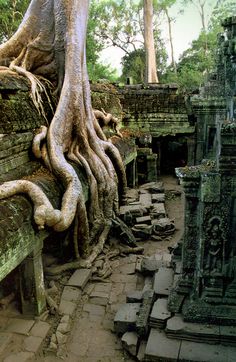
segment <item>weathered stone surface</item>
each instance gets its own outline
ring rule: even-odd
[[[127,293],[126,299],[127,303],[141,303],[143,298],[143,292],[141,291],[131,291]]]
[[[70,286],[65,286],[62,293],[61,299],[72,302],[77,302],[81,295],[81,290],[78,289],[78,288]]]
[[[166,213],[165,208],[163,203],[154,203],[156,204],[152,204],[151,208],[150,213],[153,218],[162,218],[166,217]]]
[[[142,194],[140,194],[140,202],[142,206],[146,208],[150,208],[151,204],[152,204],[151,195],[152,194],[146,193]]]
[[[230,362],[236,362],[236,349],[232,347],[228,347],[220,345],[210,345],[206,343],[195,343],[186,341],[182,341],[179,357],[179,361],[197,361],[206,362],[204,361],[211,362],[221,362],[225,361]]]
[[[49,323],[41,321],[37,321],[39,322],[36,322],[30,331],[30,335],[33,336],[38,337],[45,338],[49,331],[51,327],[51,325]]]
[[[92,315],[100,316],[104,316],[105,312],[105,310],[104,306],[97,305],[93,304],[86,303],[83,308],[83,311],[88,312]]]
[[[136,219],[136,223],[139,224],[151,224],[151,217],[149,216],[145,216],[141,217],[137,217]]]
[[[66,301],[62,299],[61,299],[59,307],[59,311],[61,314],[72,315],[74,312],[76,308],[76,303],[68,301]]]
[[[43,338],[42,337],[30,336],[24,339],[24,346],[25,350],[29,352],[38,353],[41,347],[43,342]]]
[[[124,333],[121,339],[123,347],[133,356],[136,356],[137,352],[138,341],[138,337],[137,333],[133,332],[127,332],[125,333]]]
[[[166,329],[166,334],[170,337],[178,339],[184,339],[192,341],[200,342],[202,341],[206,343],[219,343],[220,339],[220,327],[216,325],[212,325],[196,323],[185,322],[182,316],[176,314],[173,318],[168,319]]]
[[[164,327],[166,323],[167,319],[171,317],[171,312],[168,311],[167,304],[167,299],[161,298],[160,298],[154,303],[150,316],[150,325],[153,327],[165,328]]]
[[[163,261],[161,257],[162,256],[157,254],[149,257],[144,257],[142,260],[141,269],[143,273],[150,273],[152,274],[161,267],[165,266],[164,265]]]
[[[157,295],[159,295],[168,296],[172,285],[173,280],[173,276],[174,274],[172,269],[168,268],[161,268],[155,273],[154,282],[154,290]]]
[[[145,354],[145,361],[161,361],[159,360],[177,361],[178,359],[181,342],[176,340],[172,340],[167,338],[164,332],[160,331],[157,330],[152,328],[150,332],[150,333],[147,344]]]
[[[140,303],[129,303],[121,305],[121,306],[117,312],[114,319],[114,328],[116,333],[119,334],[123,334],[128,331],[131,331],[135,329],[135,325],[137,318],[138,313],[140,309]]]
[[[0,355],[9,344],[12,340],[13,336],[11,333],[0,333]]]
[[[67,286],[71,286],[78,287],[82,289],[84,289],[85,286],[90,278],[92,274],[92,270],[90,269],[80,269],[76,270],[68,281],[67,284]]]
[[[109,298],[109,293],[108,293],[93,291],[90,295],[90,303],[99,305],[106,306],[108,302]]]
[[[163,193],[155,193],[157,194],[153,194],[151,195],[152,201],[152,203],[164,203],[165,201],[165,194]]]
[[[14,318],[14,319],[12,318],[9,323],[6,329],[8,331],[24,335],[29,335],[29,333],[35,322],[34,320],[30,320]]]

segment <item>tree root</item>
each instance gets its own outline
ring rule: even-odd
[[[13,293],[11,293],[5,297],[1,299],[0,300],[0,306],[2,309],[6,309],[9,304],[13,301],[15,297],[15,293],[11,292]]]

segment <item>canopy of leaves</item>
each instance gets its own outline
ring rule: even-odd
[[[0,0],[0,44],[10,38],[17,29],[29,4],[30,0]]]

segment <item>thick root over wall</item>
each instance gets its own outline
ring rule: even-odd
[[[0,186],[0,199],[6,198],[18,193],[27,193],[31,198],[35,206],[34,218],[40,229],[47,225],[58,231],[67,230],[73,223],[74,229],[74,242],[81,245],[79,250],[83,250],[83,256],[87,256],[91,245],[96,245],[88,260],[89,265],[101,250],[107,237],[113,215],[118,209],[118,181],[121,185],[121,189],[125,192],[126,182],[124,167],[118,151],[106,138],[93,111],[91,103],[89,82],[87,73],[85,52],[86,32],[89,4],[89,0],[32,0],[19,29],[9,41],[0,46],[0,72],[14,71],[28,78],[31,83],[32,93],[32,98],[39,111],[43,112],[41,93],[44,89],[37,77],[39,75],[54,83],[59,99],[53,119],[48,121],[49,126],[40,129],[33,142],[33,151],[36,157],[41,159],[49,170],[61,181],[65,189],[60,210],[55,210],[46,196],[38,186],[26,180],[22,180],[7,182]],[[78,164],[84,168],[90,185],[90,204],[86,206],[79,178],[73,167],[73,163]]]

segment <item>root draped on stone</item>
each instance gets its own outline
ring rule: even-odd
[[[111,224],[113,213],[118,211],[118,181],[121,185],[119,191],[125,192],[126,186],[126,180],[124,168],[119,152],[107,140],[95,116],[91,103],[89,80],[87,74],[85,50],[87,21],[89,8],[89,0],[32,0],[22,22],[17,31],[10,40],[0,46],[0,61],[1,71],[7,71],[6,67],[30,80],[31,88],[31,93],[34,104],[45,118],[42,93],[48,94],[38,77],[41,76],[54,83],[59,100],[52,120],[48,120],[48,127],[42,127],[33,142],[33,151],[36,157],[42,159],[46,166],[60,181],[64,187],[60,210],[55,210],[46,196],[41,189],[30,181],[20,180],[8,182],[0,186],[0,200],[18,193],[27,193],[34,203],[34,219],[40,229],[47,225],[59,232],[68,229],[73,223],[74,231],[73,235],[76,257],[89,255],[89,246],[94,246],[87,260],[80,260],[76,264],[90,266],[104,246]],[[86,208],[81,182],[72,164],[78,164],[85,169],[90,188],[90,205]],[[102,111],[104,119],[117,127],[117,119]]]

